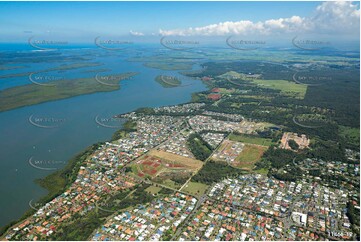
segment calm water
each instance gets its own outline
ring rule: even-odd
[[[79,96],[64,100],[54,101],[4,112],[0,112],[0,167],[1,175],[0,192],[1,196],[0,203],[0,226],[4,226],[9,222],[20,217],[29,207],[29,201],[36,200],[45,195],[46,191],[34,183],[34,179],[44,177],[53,171],[35,168],[29,164],[29,159],[47,161],[53,161],[52,165],[39,165],[44,168],[60,168],[74,155],[93,143],[108,140],[117,129],[99,126],[95,121],[95,117],[102,118],[108,118],[113,115],[131,111],[141,107],[152,107],[178,104],[190,101],[191,93],[207,89],[199,80],[183,80],[183,84],[193,84],[188,86],[173,88],[164,88],[153,79],[159,74],[174,75],[175,71],[164,71],[145,67],[140,63],[124,61],[128,56],[121,57],[120,56],[100,56],[88,62],[102,62],[103,66],[67,71],[53,74],[67,77],[94,76],[96,73],[86,73],[85,70],[108,68],[113,70],[107,73],[118,73],[132,71],[141,73],[130,80],[122,81],[120,90],[112,92],[94,94]],[[42,63],[26,63],[26,68],[8,71],[1,71],[1,75],[44,69],[59,65],[59,63],[46,64]],[[62,121],[53,128],[41,128],[33,125],[28,121],[35,117],[52,118]],[[19,78],[0,79],[0,90],[29,83],[28,76]]]

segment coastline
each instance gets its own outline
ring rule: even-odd
[[[0,105],[0,113],[21,108],[40,104],[55,101],[67,99],[79,96],[105,92],[113,92],[121,89],[121,80],[110,80],[109,83],[103,83],[95,78],[77,78],[73,79],[70,79],[59,81],[48,82],[46,87],[34,83],[26,85],[14,87],[3,90],[0,91],[0,94],[4,100],[4,104]],[[115,75],[113,76],[119,76],[124,79],[129,79],[139,74],[139,72],[129,72]],[[41,96],[37,96],[38,93],[44,93],[44,88],[48,88],[49,92],[49,95]],[[20,96],[22,99],[12,102],[12,96]],[[63,93],[55,95],[54,92],[62,88]],[[31,97],[37,97],[37,99],[31,99]],[[75,82],[76,86],[73,86]],[[86,88],[85,85],[89,85]]]
[[[37,201],[37,203],[45,203],[49,202],[56,197],[62,193],[72,184],[76,177],[78,171],[81,163],[96,149],[105,142],[99,142],[89,146],[75,155],[68,161],[65,167],[50,174],[42,178],[34,180],[35,183],[46,189],[48,193]],[[6,225],[0,228],[0,240],[3,240],[5,234],[9,229],[15,225],[20,223],[28,217],[33,215],[37,211],[30,207],[27,211],[24,212],[22,216],[18,219],[11,221]],[[132,122],[128,120],[123,124],[121,129],[115,131],[107,142],[110,142],[120,138],[119,135],[122,135],[122,132],[131,132],[133,128]],[[191,100],[183,103],[177,104],[178,105],[196,102],[193,97],[199,92],[192,92],[191,95]],[[68,179],[68,177],[61,176],[69,173],[66,172],[72,172],[73,176],[75,172],[75,177],[70,177],[74,179]],[[59,184],[54,185],[54,178],[58,178],[58,182],[62,182],[64,183],[57,188],[55,187]],[[208,92],[211,89],[210,84],[204,81],[200,81],[206,86]],[[149,107],[142,107],[127,113],[135,112],[139,112],[143,109],[147,109]],[[126,114],[126,113],[116,115],[116,117]],[[77,164],[79,167],[76,168]]]
[[[44,188],[49,192],[46,195],[40,198],[37,202],[38,203],[44,204],[50,201],[65,191],[75,180],[74,173],[77,174],[78,170],[79,172],[80,165],[92,152],[100,146],[104,142],[99,142],[89,146],[75,155],[68,162],[65,167],[50,174],[42,178],[34,180],[35,183]],[[0,228],[0,239],[2,239],[2,236],[7,232],[9,228],[21,222],[25,219],[34,214],[36,210],[30,207],[29,209],[24,212],[22,216],[18,219],[11,221],[6,225]],[[54,181],[57,183],[54,186]]]

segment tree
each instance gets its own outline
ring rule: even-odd
[[[288,144],[292,150],[298,150],[299,149],[299,145],[292,139],[291,138],[288,142]]]

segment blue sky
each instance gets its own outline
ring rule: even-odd
[[[195,25],[201,26],[226,21],[237,21],[242,20],[263,21],[271,18],[288,17],[295,15],[307,16],[312,12],[319,3],[317,2],[131,2],[133,3],[125,2],[0,2],[0,19],[1,27],[5,32],[16,33],[21,33],[25,30],[30,30],[35,32],[51,30],[72,31],[76,30],[83,31],[88,30],[89,32],[118,33],[127,34],[130,30],[139,31],[147,33],[157,32],[160,28],[164,29],[185,28]]]
[[[234,26],[237,21],[250,21],[255,24],[259,22],[265,23],[269,20],[287,19],[296,16],[303,18],[310,18],[317,15],[316,8],[323,2],[0,2],[0,28],[1,34],[0,41],[24,39],[24,31],[30,31],[34,34],[43,34],[49,31],[65,36],[82,39],[87,36],[108,35],[129,35],[130,31],[144,35],[159,34],[161,30],[171,30],[166,33],[177,33],[198,34],[198,31],[186,31],[190,28],[201,27],[227,22],[230,33],[237,30]],[[297,20],[292,20],[276,24],[293,24]],[[185,30],[181,32],[172,30]],[[217,30],[209,33],[214,34]],[[270,24],[266,24],[269,28]]]

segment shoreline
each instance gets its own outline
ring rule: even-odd
[[[77,78],[73,79],[69,79],[58,81],[54,81],[46,83],[46,85],[51,85],[44,87],[34,83],[20,86],[12,87],[4,90],[0,90],[0,94],[4,100],[3,101],[8,103],[0,106],[0,113],[40,104],[68,99],[75,97],[94,94],[99,93],[109,92],[113,92],[121,89],[121,84],[122,80],[110,80],[110,83],[102,83],[96,78]],[[52,95],[45,96],[34,101],[29,101],[28,97],[29,93],[34,96],[39,93],[43,92],[45,87],[52,92],[56,91],[61,88],[62,94]],[[113,75],[115,76],[119,76],[122,78],[128,79],[133,77],[139,74],[139,72],[129,72]],[[15,102],[11,102],[13,96],[20,96],[22,99]],[[74,84],[74,83],[78,86],[70,86]],[[86,84],[89,86],[87,87],[83,86]]]
[[[78,160],[85,157],[85,160],[90,154],[87,152],[92,152],[102,144],[106,142],[111,142],[117,139],[117,135],[123,131],[129,131],[132,121],[128,120],[122,124],[122,128],[114,132],[109,140],[102,142],[98,142],[89,146],[72,157],[63,168],[56,171],[42,178],[34,180],[34,184],[35,183],[49,192],[42,197],[38,199],[37,203],[45,203],[49,202],[62,193],[73,183],[73,180],[69,180],[58,189],[54,188],[54,183],[53,178],[59,178],[63,174],[69,171],[74,173],[74,169],[77,165],[81,164],[84,160]],[[18,219],[11,221],[4,226],[0,228],[0,240],[4,240],[4,235],[9,229],[15,225],[20,223],[30,216],[31,216],[37,211],[30,207],[29,209],[24,212],[22,216]],[[114,116],[116,117],[133,112],[139,112],[140,110],[150,108],[148,107],[141,107],[132,111],[116,115]],[[186,104],[195,102],[192,96],[198,92],[193,92],[189,101],[182,103],[176,105]],[[206,82],[202,81],[206,87],[208,92],[210,90],[210,86]],[[177,106],[175,105],[165,105],[161,107],[170,106]],[[65,181],[67,178],[62,177]],[[80,165],[76,171],[78,172]]]
[[[65,191],[74,181],[73,179],[77,177],[69,176],[69,174],[74,175],[75,171],[78,172],[80,165],[88,156],[104,142],[99,142],[89,146],[72,157],[63,168],[56,171],[42,178],[36,179],[33,182],[49,192],[35,202],[44,204],[51,201]],[[0,228],[0,239],[3,239],[3,235],[13,226],[21,222],[30,216],[32,216],[37,210],[30,208],[26,210],[20,218],[14,220],[9,222],[4,226]],[[58,184],[54,185],[54,181]],[[76,168],[77,164],[79,167]],[[59,183],[63,183],[59,185]]]

